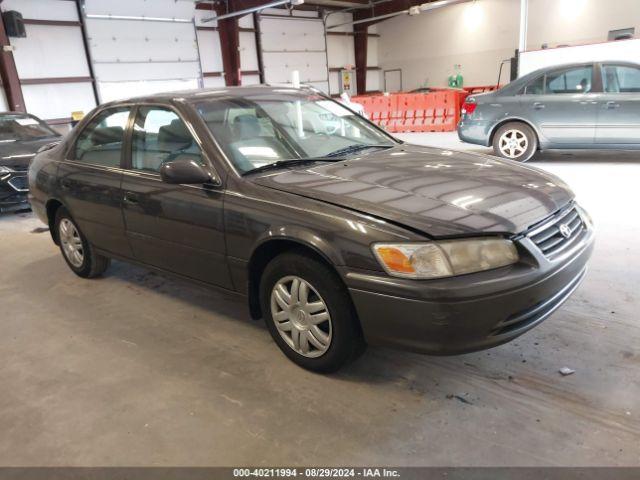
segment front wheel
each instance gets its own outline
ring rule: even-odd
[[[533,158],[537,151],[538,147],[538,142],[537,137],[532,128],[525,124],[520,122],[510,122],[500,127],[495,134],[493,140],[493,147],[495,155],[515,161],[525,162]]]
[[[109,259],[94,252],[92,247],[75,222],[69,213],[63,206],[56,211],[55,230],[63,257],[71,270],[79,276],[85,278],[92,278],[102,275],[106,270],[110,263]]]
[[[269,330],[275,342],[287,357],[303,368],[318,372],[334,372],[364,351],[364,342],[350,297],[340,278],[330,267],[310,256],[302,253],[286,253],[277,257],[268,264],[261,279],[260,292],[261,307]]]

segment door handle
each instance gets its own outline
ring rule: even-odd
[[[63,189],[67,189],[71,188],[71,181],[67,179],[61,179],[60,182],[60,184]]]
[[[138,196],[136,193],[132,192],[125,192],[124,199],[125,202],[131,204],[138,204],[139,200]]]
[[[614,101],[610,101],[606,102],[606,108],[609,109],[616,109],[620,107],[620,104]]]
[[[540,102],[534,102],[533,104],[533,108],[538,110],[543,109],[545,108],[545,104],[544,104]]]

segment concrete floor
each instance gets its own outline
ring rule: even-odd
[[[88,281],[72,275],[42,226],[31,214],[0,216],[0,465],[311,465],[566,465],[640,465],[640,220],[638,196],[640,153],[570,153],[544,154],[534,165],[558,174],[573,186],[582,204],[591,211],[598,228],[598,245],[585,282],[563,308],[541,326],[512,343],[492,350],[458,357],[438,358],[372,348],[356,363],[336,376],[316,376],[293,365],[277,350],[263,324],[250,321],[244,305],[224,295],[177,282],[122,263],[114,263],[106,278]],[[411,135],[412,141],[460,147],[451,134]],[[563,378],[557,369],[568,365],[577,373]]]

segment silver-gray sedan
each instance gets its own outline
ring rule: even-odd
[[[497,91],[469,97],[463,107],[462,117],[458,127],[459,138],[465,142],[493,147],[496,155],[513,160],[524,161],[530,160],[538,151],[550,149],[640,149],[640,65],[620,62],[598,62],[567,65],[535,71],[518,79]]]

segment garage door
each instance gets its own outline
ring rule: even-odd
[[[161,91],[198,88],[201,77],[199,56],[193,19],[195,6],[193,0],[109,0],[85,0],[87,34],[101,100],[105,101]]]
[[[300,74],[300,82],[314,86],[325,93],[329,91],[326,44],[324,27],[322,21],[316,18],[284,17],[270,17],[262,14],[260,24],[265,82],[271,84],[290,83],[292,70],[298,70]]]

